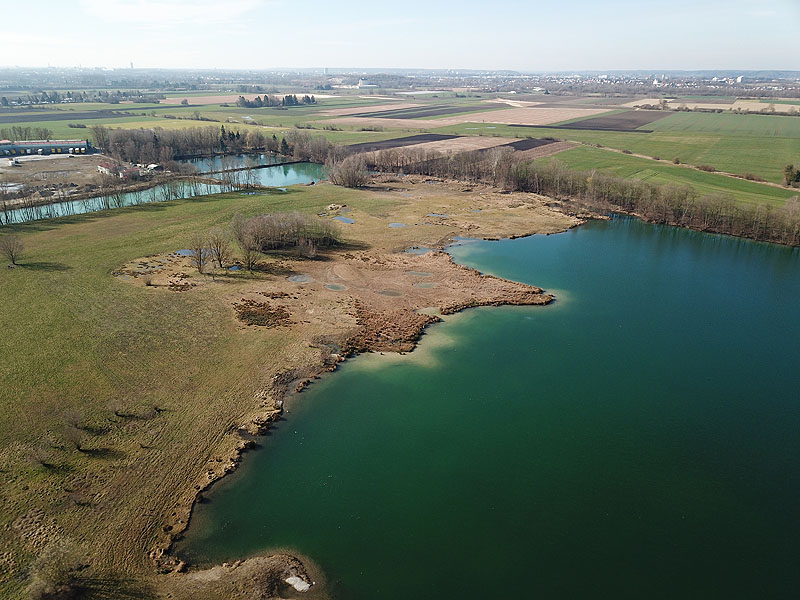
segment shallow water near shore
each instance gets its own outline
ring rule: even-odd
[[[620,219],[589,224],[562,234],[496,242],[468,242],[450,249],[457,261],[495,275],[539,285],[568,299],[545,307],[475,308],[431,327],[415,352],[403,357],[358,356],[293,399],[284,418],[262,441],[263,449],[246,455],[240,470],[218,483],[197,508],[179,553],[194,562],[223,562],[278,547],[293,548],[315,560],[327,573],[332,596],[343,599],[468,598],[791,598],[800,586],[796,558],[800,553],[800,469],[800,349],[800,251]]]

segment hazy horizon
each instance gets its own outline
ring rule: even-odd
[[[411,0],[398,8],[353,0],[333,4],[312,0],[300,5],[282,0],[229,0],[223,4],[210,0],[78,0],[73,3],[48,0],[31,4],[10,3],[5,9],[8,24],[36,23],[35,31],[4,31],[3,40],[15,50],[0,57],[1,67],[66,67],[135,68],[270,70],[314,68],[464,70],[511,70],[520,72],[798,70],[800,3],[794,0],[766,0],[757,5],[741,0],[676,1],[668,5],[649,5],[629,0],[612,0],[602,3],[574,0],[554,6],[549,3],[505,0],[491,6],[475,1],[434,3]]]

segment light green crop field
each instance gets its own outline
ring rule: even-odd
[[[738,136],[751,136],[768,138],[779,137],[786,137],[800,139],[800,117],[772,115],[722,113],[676,112],[667,117],[641,127],[641,129],[650,129],[661,132],[699,132]]]
[[[518,137],[548,137],[604,146],[648,156],[671,160],[678,157],[682,162],[693,165],[709,165],[721,171],[737,174],[752,173],[774,183],[781,183],[785,164],[800,164],[800,117],[784,117],[778,116],[693,113],[676,113],[643,127],[653,129],[654,133],[628,132],[612,132],[543,128],[521,128],[498,124],[480,123],[467,123],[435,129],[435,133],[447,133],[465,135],[488,135]]]
[[[766,204],[776,206],[782,206],[788,198],[798,195],[797,190],[791,190],[679,166],[591,147],[579,147],[559,153],[555,157],[540,159],[544,161],[555,159],[572,169],[585,170],[595,169],[621,177],[630,178],[661,184],[670,183],[691,185],[700,195],[713,194],[730,194],[739,202],[746,204]]]

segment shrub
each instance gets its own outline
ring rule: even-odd
[[[78,574],[87,567],[78,549],[73,543],[57,540],[49,544],[41,553],[31,567],[31,579],[27,590],[30,598],[37,600],[74,597],[77,591]]]
[[[679,157],[675,157],[673,160],[673,164],[677,164],[675,165],[681,164]]]
[[[759,176],[752,173],[746,173],[740,176],[741,177],[748,180],[760,182],[765,182],[766,180],[764,178]]]
[[[328,162],[329,180],[336,185],[351,188],[361,187],[367,183],[369,176],[364,157],[360,155],[353,155],[345,158],[339,161],[329,160]]]
[[[623,149],[622,152],[622,153],[630,155],[633,152],[627,149]]]
[[[716,172],[717,170],[716,168],[710,165],[698,165],[697,168],[698,169],[702,171],[711,172]]]

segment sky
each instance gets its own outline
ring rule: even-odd
[[[128,67],[132,61],[138,68],[228,68],[253,69],[334,67],[355,68],[504,69],[525,71],[648,70],[800,70],[800,0],[557,0],[407,0],[391,2],[352,0],[5,0],[0,11],[0,66]]]

